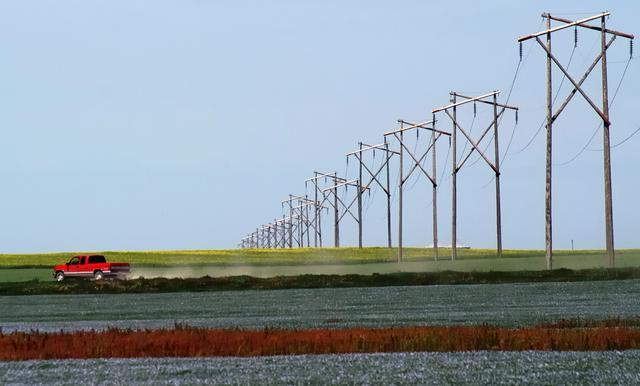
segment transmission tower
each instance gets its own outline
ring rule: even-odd
[[[521,43],[534,38],[547,55],[547,99],[546,176],[545,209],[545,247],[546,269],[553,269],[552,230],[552,128],[554,122],[577,92],[584,98],[602,120],[603,124],[604,174],[605,226],[606,251],[605,256],[605,264],[612,269],[615,265],[611,173],[610,150],[610,132],[611,124],[609,110],[607,68],[607,50],[618,36],[630,39],[630,50],[632,55],[633,35],[606,28],[606,20],[610,13],[605,12],[576,21],[554,16],[549,13],[545,13],[541,16],[546,19],[546,29],[542,31],[520,37],[516,40]],[[600,52],[579,81],[575,80],[553,54],[551,42],[552,34],[574,26],[577,41],[577,27],[600,32]],[[555,113],[553,110],[552,71],[553,63],[573,85],[573,89]],[[598,107],[581,86],[599,62],[601,63],[602,99],[602,108]],[[600,19],[600,26],[592,25],[586,23]],[[551,24],[552,20],[562,24],[552,28]],[[546,44],[539,38],[546,35]]]

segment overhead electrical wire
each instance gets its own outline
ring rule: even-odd
[[[545,126],[546,118],[544,118],[535,133],[523,148],[519,150],[514,153],[510,153],[513,155],[516,155],[521,153],[529,147],[537,137],[541,131],[544,126]],[[558,87],[552,100],[552,106],[556,101],[563,86],[564,82],[567,76],[563,74],[559,87]],[[575,45],[571,53],[569,60],[566,67],[568,71],[570,67],[577,47]]]
[[[589,139],[585,144],[580,150],[579,152],[575,154],[572,158],[567,161],[553,165],[558,166],[566,166],[574,161],[587,150],[587,148],[591,143],[602,126],[602,122],[600,122]],[[630,57],[626,65],[615,91],[610,103],[609,102],[609,107],[612,107],[616,99],[616,97],[619,91],[628,69],[630,63],[632,59]],[[594,151],[604,151],[602,149]]]

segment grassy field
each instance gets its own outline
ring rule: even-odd
[[[209,265],[228,266],[241,265],[262,266],[313,264],[348,264],[397,262],[397,249],[373,247],[365,248],[344,248],[264,249],[202,250],[170,251],[105,251],[83,252],[66,252],[35,254],[0,254],[0,267],[49,267],[68,261],[71,256],[84,253],[104,254],[112,261],[125,261],[137,266],[158,267],[181,266],[205,266]],[[544,252],[540,250],[505,250],[503,259],[497,260],[495,250],[483,249],[459,249],[458,254],[458,262],[449,262],[450,250],[442,247],[439,251],[441,261],[433,263],[446,265],[453,263],[463,264],[467,261],[478,260],[491,260],[498,266],[502,264],[511,265],[511,259],[527,259],[519,262],[526,265],[521,269],[537,269],[544,266]],[[579,251],[554,251],[559,267],[566,262],[571,262],[577,266],[566,268],[587,268],[603,266],[603,250],[581,250]],[[434,252],[432,248],[404,248],[404,262],[434,262]],[[624,266],[630,261],[640,266],[640,249],[617,250],[618,263]]]
[[[173,328],[176,324],[207,328],[244,329],[280,328],[285,329],[373,327],[477,325],[488,324],[506,327],[518,327],[557,322],[565,319],[598,320],[617,318],[630,319],[640,317],[640,280],[618,280],[612,281],[555,282],[539,283],[373,287],[236,291],[110,294],[106,293],[62,295],[0,296],[0,327],[3,332],[39,330],[44,331],[69,331],[114,328],[146,329]]]
[[[126,261],[132,263],[133,277],[153,278],[157,277],[180,278],[189,278],[206,276],[221,277],[245,275],[264,278],[278,276],[317,275],[340,275],[355,274],[364,275],[406,272],[429,272],[452,271],[464,272],[511,271],[536,271],[546,269],[543,251],[527,250],[505,250],[505,258],[498,259],[493,250],[470,249],[460,250],[459,257],[455,262],[449,259],[450,250],[441,249],[440,253],[441,259],[434,262],[432,249],[420,248],[406,248],[405,258],[401,264],[396,263],[396,250],[384,248],[348,248],[330,249],[255,250],[170,251],[140,252],[96,252],[104,254],[112,261]],[[78,252],[66,253],[23,255],[0,255],[0,282],[17,282],[33,280],[52,281],[52,265],[64,262]],[[554,268],[563,268],[577,270],[603,267],[603,252],[598,250],[579,251],[556,251],[554,257]],[[640,267],[640,249],[617,250],[616,267]]]

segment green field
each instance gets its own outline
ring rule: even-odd
[[[227,266],[240,265],[261,266],[311,264],[348,264],[397,262],[397,250],[377,247],[357,248],[255,249],[209,250],[161,251],[115,251],[65,252],[34,254],[0,254],[0,267],[48,267],[68,261],[71,256],[78,254],[96,253],[106,255],[110,261],[127,261],[134,265],[151,267],[220,265]],[[458,249],[458,261],[450,262],[450,249],[440,248],[439,252],[440,262],[434,262],[435,266],[442,265],[442,269],[450,269],[453,265],[463,268],[469,260],[487,260],[499,267],[503,266],[511,270],[514,263],[510,259],[524,259],[515,264],[522,264],[522,269],[535,269],[544,268],[544,250],[505,250],[502,259],[497,259],[495,250],[485,249]],[[574,264],[573,269],[603,266],[603,250],[581,250],[579,251],[554,251],[557,264]],[[434,252],[432,248],[404,248],[404,262],[433,262]],[[640,249],[617,250],[618,263],[625,267],[630,262],[640,264]]]
[[[533,271],[545,269],[544,252],[534,250],[506,250],[503,258],[497,258],[494,250],[474,249],[461,249],[457,261],[449,260],[450,250],[440,249],[441,260],[434,261],[432,248],[406,248],[403,263],[397,264],[396,249],[378,248],[328,248],[324,249],[291,249],[180,251],[119,252],[92,252],[104,254],[112,261],[126,261],[132,264],[134,277],[199,277],[207,275],[213,277],[248,275],[256,277],[291,276],[309,274],[333,275],[338,274],[366,274],[380,273],[456,271],[461,272],[484,271]],[[43,281],[52,279],[52,265],[68,261],[69,257],[80,252],[43,254],[0,255],[0,282],[13,282],[37,279]],[[556,251],[554,257],[554,268],[583,269],[604,267],[603,252],[598,250],[577,251]],[[640,267],[640,249],[617,250],[616,267]]]
[[[388,327],[434,325],[477,325],[486,324],[510,327],[526,326],[565,319],[598,320],[615,318],[632,319],[640,316],[640,280],[602,281],[418,286],[231,291],[155,293],[46,295],[18,296],[0,296],[0,327],[3,331],[40,329],[50,331],[116,327],[141,329],[148,328],[171,328],[177,323],[200,327],[259,329],[269,327],[295,329],[315,328],[374,327]]]

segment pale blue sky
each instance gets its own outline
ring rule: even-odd
[[[518,61],[517,36],[538,31],[543,10],[576,18],[610,9],[609,27],[637,34],[640,5],[632,1],[494,1],[433,2],[419,1],[139,1],[49,1],[0,1],[0,173],[2,180],[0,207],[0,252],[90,250],[230,248],[255,226],[281,216],[280,202],[289,193],[304,194],[304,181],[315,170],[345,172],[344,154],[355,149],[358,141],[381,143],[383,131],[394,128],[396,119],[429,120],[431,108],[447,103],[450,90],[479,93],[501,88],[505,99]],[[516,154],[532,138],[545,114],[545,58],[541,49],[530,42],[524,45],[525,56],[510,103],[522,108],[503,171],[504,245],[508,248],[544,248],[544,131],[524,151]],[[602,152],[587,150],[571,164],[554,167],[554,235],[556,247],[595,248],[604,245]],[[479,162],[459,174],[460,241],[471,246],[494,247],[493,186],[490,171]],[[640,134],[612,151],[616,247],[637,247],[639,205],[637,197]],[[558,164],[570,159],[582,148],[598,125],[597,117],[578,96],[556,124],[554,156]],[[612,109],[612,143],[618,143],[640,126],[636,110],[640,103],[638,60],[632,62]],[[407,192],[406,245],[425,245],[431,242],[430,190],[422,180]],[[384,196],[380,192],[366,204],[365,244],[385,244]],[[578,79],[596,54],[598,34],[581,31],[571,67]],[[610,51],[610,94],[614,93],[628,57],[628,41],[619,38]],[[446,171],[440,194],[440,228],[442,243],[449,243],[450,192]],[[573,29],[554,36],[554,50],[565,64],[573,48]],[[500,141],[505,150],[514,126],[512,114],[503,120]],[[343,243],[355,244],[355,225],[345,222]],[[585,86],[598,98],[600,68]],[[600,132],[588,148],[602,148]],[[480,111],[476,122],[484,125],[488,112]],[[438,149],[443,163],[447,146]],[[562,74],[554,72],[557,86]],[[347,172],[354,177],[354,162]]]

